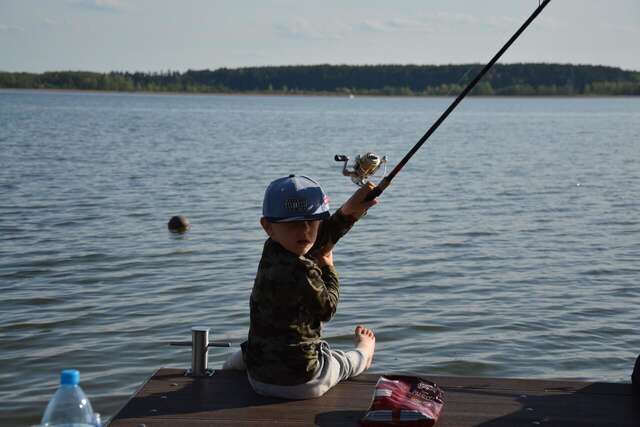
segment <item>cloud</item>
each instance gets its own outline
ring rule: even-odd
[[[382,21],[378,20],[366,20],[354,26],[361,31],[368,32],[395,33],[393,32],[416,32],[425,33],[434,31],[433,25],[431,23],[419,20],[404,18],[394,18]]]
[[[391,30],[385,23],[384,21],[372,20],[366,20],[355,26],[360,30],[366,32],[390,32]]]
[[[458,13],[438,12],[431,17],[432,20],[439,23],[450,24],[467,24],[471,25],[480,23],[480,20],[476,17],[472,15]]]
[[[123,1],[119,0],[69,0],[70,3],[75,6],[80,8],[103,12],[117,13],[125,10],[126,6]]]
[[[344,38],[345,34],[352,29],[339,23],[321,27],[313,24],[302,18],[294,18],[286,23],[275,24],[274,27],[277,34],[282,37],[295,39],[318,40],[338,40]]]
[[[303,18],[295,18],[285,23],[275,25],[276,33],[282,37],[297,39],[318,40],[335,40],[344,39],[356,33],[379,33],[384,34],[405,33],[439,33],[457,31],[462,27],[476,26],[476,27],[505,29],[518,27],[521,23],[518,19],[506,16],[494,16],[482,18],[469,14],[442,12],[436,12],[417,17],[409,16],[400,16],[389,18],[367,18],[351,24],[337,23],[313,23]]]
[[[487,25],[494,28],[503,29],[519,28],[523,22],[520,20],[512,17],[504,16],[493,16],[486,19],[483,25]]]
[[[17,26],[10,25],[0,24],[0,33],[13,33],[24,32],[24,28]]]
[[[364,32],[397,33],[428,33],[439,32],[446,28],[456,25],[471,25],[479,23],[478,19],[471,15],[463,14],[453,14],[445,12],[439,12],[419,18],[409,17],[397,17],[383,20],[369,19],[362,21],[353,27],[359,31]]]

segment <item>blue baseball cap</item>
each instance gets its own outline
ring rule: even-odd
[[[265,192],[263,204],[263,217],[270,222],[281,222],[302,221],[326,219],[330,216],[329,207],[329,199],[317,182],[312,179],[305,176],[300,176],[291,175],[277,179],[270,183]]]

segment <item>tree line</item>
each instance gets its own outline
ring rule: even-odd
[[[323,65],[272,66],[199,70],[155,72],[126,72],[116,71],[105,73],[78,71],[61,71],[38,73],[12,72],[0,72],[0,88],[49,89],[206,93],[306,94],[336,94],[408,96],[457,95],[484,65],[482,64],[435,65]],[[472,95],[505,96],[640,95],[640,72],[605,66],[535,63],[496,64],[473,90]]]

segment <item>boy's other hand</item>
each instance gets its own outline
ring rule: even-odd
[[[372,182],[368,182],[357,190],[342,206],[341,209],[342,213],[347,216],[351,216],[358,219],[365,214],[368,209],[378,203],[377,198],[370,201],[365,201],[366,196],[376,187]]]
[[[317,264],[321,267],[329,265],[329,266],[333,266],[332,245],[327,244],[321,248],[314,254]]]

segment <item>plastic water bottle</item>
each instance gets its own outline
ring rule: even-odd
[[[61,371],[60,386],[48,404],[41,422],[41,426],[52,427],[100,427],[100,418],[98,413],[94,414],[92,407],[84,392],[79,385],[80,375],[78,370],[71,369]]]

